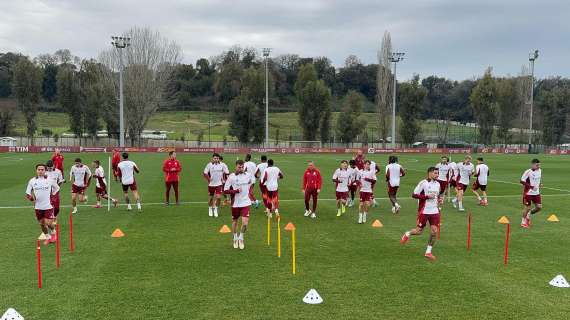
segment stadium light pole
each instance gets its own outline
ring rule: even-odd
[[[271,48],[263,48],[263,55],[265,59],[265,87],[266,91],[265,104],[265,109],[266,113],[265,118],[265,146],[269,148],[269,124],[268,117],[269,113],[268,102],[269,93],[268,88],[269,90],[268,81],[268,63],[269,55],[271,51]]]
[[[124,115],[124,107],[123,84],[123,63],[122,50],[130,46],[130,42],[131,38],[127,37],[123,37],[111,36],[112,40],[111,44],[118,49],[119,53],[119,113],[120,131],[119,144],[120,148],[125,146],[125,138]]]
[[[539,52],[540,51],[536,50],[533,52],[529,53],[529,60],[531,69],[530,98],[530,114],[529,133],[528,152],[531,153],[532,149],[533,126],[533,117],[534,83],[534,67],[535,61],[538,57],[539,56]]]
[[[396,102],[397,84],[397,80],[396,73],[397,63],[405,59],[404,58],[405,52],[393,52],[390,57],[390,61],[394,63],[393,84],[393,95],[392,118],[392,148],[396,148]]]

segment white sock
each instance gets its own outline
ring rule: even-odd
[[[462,208],[463,206],[462,201],[459,201],[459,207]]]
[[[483,199],[479,196],[477,196],[479,201],[481,201]]]
[[[234,241],[237,240],[238,240],[238,234],[236,233],[234,233],[233,236]]]
[[[408,231],[404,233],[406,234],[405,235],[409,237],[411,234],[411,233],[412,232]]]
[[[243,238],[243,233],[240,233],[238,237],[238,240],[242,240],[243,242],[244,236]]]
[[[454,202],[458,201],[457,200],[457,198],[455,197],[451,200]]]
[[[432,246],[430,245],[428,245],[426,249],[426,254],[433,252],[432,251]]]

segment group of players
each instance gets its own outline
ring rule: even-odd
[[[207,183],[209,212],[209,217],[218,217],[222,197],[227,199],[223,202],[231,206],[232,220],[233,248],[245,249],[244,236],[247,230],[251,205],[260,205],[254,194],[254,186],[259,178],[259,186],[266,214],[270,219],[275,215],[279,220],[279,180],[285,177],[273,160],[262,154],[259,165],[253,162],[249,153],[244,160],[237,160],[232,174],[220,154],[214,153],[202,173]],[[488,206],[487,187],[490,170],[482,158],[477,158],[477,166],[473,165],[471,156],[467,155],[461,162],[455,163],[445,156],[434,166],[428,168],[427,177],[419,182],[412,193],[412,198],[419,200],[416,227],[404,233],[400,241],[403,245],[414,235],[420,235],[429,222],[431,232],[424,257],[432,260],[436,259],[432,252],[439,226],[442,205],[447,191],[456,190],[452,201],[454,208],[464,212],[463,201],[464,193],[470,186],[481,206]],[[366,223],[369,211],[378,204],[373,193],[380,169],[374,161],[366,159],[361,150],[350,160],[341,160],[331,179],[335,186],[337,217],[346,212],[346,208],[354,205],[355,194],[359,193],[358,224]],[[48,243],[54,242],[56,217],[59,212],[59,188],[65,181],[63,177],[63,157],[57,149],[51,160],[36,166],[36,176],[29,181],[26,191],[26,197],[35,203],[36,216]],[[526,170],[520,180],[524,187],[523,194],[524,207],[521,227],[526,228],[530,226],[531,216],[542,209],[540,193],[541,179],[540,161],[533,158],[530,169]],[[114,179],[121,182],[128,210],[132,210],[127,190],[133,191],[138,210],[142,210],[135,177],[139,170],[136,164],[128,159],[128,153],[121,154],[115,149],[112,162]],[[305,201],[305,217],[316,218],[318,198],[322,188],[323,181],[321,172],[310,160],[302,178],[301,190]],[[92,178],[91,170],[77,158],[75,163],[70,171],[73,213],[77,213],[77,202],[87,202],[86,190]],[[398,163],[398,157],[391,155],[388,159],[384,175],[388,197],[392,205],[392,213],[399,214],[401,207],[397,199],[401,178],[406,175],[406,169]],[[174,152],[170,152],[162,167],[165,176],[166,198],[165,204],[169,205],[170,190],[174,189],[176,204],[179,204],[178,183],[182,167]],[[101,199],[108,199],[116,206],[118,201],[108,196],[105,175],[99,161],[95,160],[92,165],[95,170],[97,203],[94,207],[101,208]],[[472,175],[477,179],[470,185]]]

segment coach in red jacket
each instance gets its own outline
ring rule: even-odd
[[[179,183],[179,173],[181,172],[182,168],[179,161],[176,158],[176,153],[172,150],[169,154],[169,158],[164,161],[163,167],[163,171],[165,174],[166,196],[166,200],[165,204],[169,206],[169,195],[171,187],[174,189],[175,197],[177,206],[179,203],[179,191],[178,187]]]
[[[313,162],[309,160],[308,167],[303,176],[302,191],[305,196],[305,204],[306,210],[304,216],[306,217],[310,215],[312,218],[316,218],[316,211],[318,198],[322,185],[322,177],[320,171],[315,167]],[[312,210],[309,209],[310,200],[311,196],[313,199]]]

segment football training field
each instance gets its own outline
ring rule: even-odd
[[[24,196],[27,181],[35,174],[34,165],[52,156],[47,154],[0,154],[0,213],[2,224],[0,235],[0,313],[12,306],[27,319],[413,319],[568,319],[570,312],[570,289],[552,287],[547,283],[559,273],[570,278],[570,217],[566,211],[570,205],[570,157],[537,155],[542,163],[543,211],[535,215],[531,229],[521,229],[521,177],[534,155],[483,155],[490,168],[489,207],[480,207],[470,190],[464,203],[467,211],[459,214],[446,200],[442,216],[441,237],[433,249],[438,261],[430,262],[423,256],[429,232],[413,238],[403,247],[399,242],[402,233],[415,226],[417,201],[410,197],[414,187],[425,175],[426,168],[439,161],[439,155],[400,155],[400,163],[409,170],[402,182],[399,195],[402,212],[398,215],[391,214],[382,174],[374,190],[380,206],[372,209],[367,225],[357,225],[357,207],[350,208],[342,217],[336,217],[332,173],[345,155],[270,155],[285,176],[280,185],[282,256],[277,258],[277,227],[274,220],[271,227],[271,245],[267,246],[267,219],[261,208],[252,211],[244,250],[232,249],[232,235],[217,232],[224,225],[232,225],[228,207],[224,207],[219,218],[208,217],[206,185],[201,173],[211,155],[177,155],[183,166],[181,177],[181,206],[164,206],[164,181],[161,169],[165,154],[131,153],[130,158],[142,169],[136,180],[142,195],[143,213],[128,212],[123,205],[111,210],[91,208],[95,201],[94,182],[88,191],[89,201],[73,218],[75,252],[69,253],[68,220],[71,187],[69,181],[62,186],[62,210],[59,221],[61,232],[61,268],[55,269],[55,246],[42,246],[43,289],[37,289],[36,240],[40,232],[33,210]],[[324,184],[315,220],[304,217],[303,195],[300,190],[302,174],[308,159],[314,160],[323,175]],[[108,181],[107,154],[65,154],[65,176],[77,155],[87,164],[96,159],[103,161]],[[291,268],[291,233],[283,230],[287,222],[295,223],[297,240],[297,272],[293,276]],[[496,222],[503,214],[511,220],[511,229],[508,266],[503,263],[506,225]],[[325,301],[319,305],[304,304],[301,299],[312,288],[316,289]],[[468,212],[472,214],[472,248],[466,251]],[[366,155],[384,168],[389,155]],[[111,181],[111,194],[123,203],[119,185]],[[232,171],[236,155],[225,154],[225,161]],[[127,236],[113,239],[111,233],[119,227]],[[549,214],[556,214],[561,222],[547,222]],[[370,225],[377,218],[383,223],[382,229]]]

